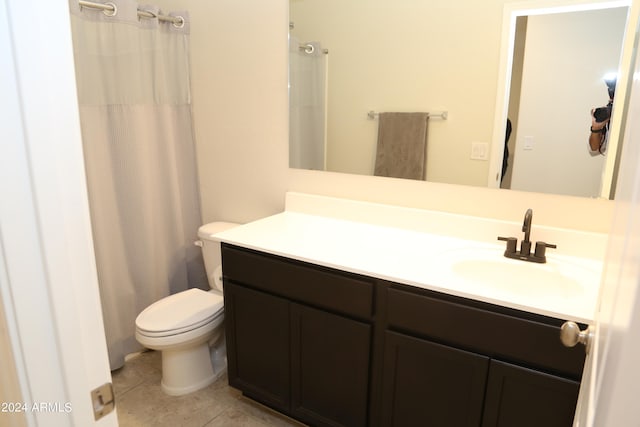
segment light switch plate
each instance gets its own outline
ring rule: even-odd
[[[488,160],[488,143],[482,142],[471,142],[471,159],[476,160]]]
[[[524,136],[523,139],[523,149],[526,150],[533,150],[534,146],[534,137],[532,136]]]

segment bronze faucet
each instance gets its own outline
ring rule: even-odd
[[[533,213],[532,209],[527,209],[524,218],[522,229],[524,233],[524,238],[521,244],[519,252],[517,249],[517,238],[513,237],[498,237],[498,240],[507,242],[504,256],[509,258],[538,263],[546,263],[546,257],[545,253],[547,248],[556,248],[556,244],[550,244],[540,241],[536,241],[535,250],[533,254],[531,252],[531,244],[530,237]]]

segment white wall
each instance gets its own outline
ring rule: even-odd
[[[288,125],[287,72],[288,50],[287,42],[288,18],[287,1],[246,1],[226,0],[212,1],[190,0],[163,0],[155,3],[169,10],[189,10],[192,20],[191,31],[193,110],[203,215],[204,220],[229,220],[244,222],[271,214],[282,209],[288,178]]]
[[[520,111],[518,124],[514,131],[515,142],[514,165],[511,188],[520,190],[594,197],[599,194],[604,157],[600,155],[594,156],[589,153],[587,142],[591,120],[589,113],[592,108],[606,105],[608,99],[607,90],[602,78],[607,73],[618,69],[627,13],[627,7],[589,11],[532,16],[528,19]],[[525,149],[525,137],[533,139],[533,149]]]
[[[279,212],[284,208],[284,193],[289,190],[498,218],[519,221],[528,207],[535,209],[535,222],[541,224],[607,232],[611,221],[612,203],[604,200],[548,195],[493,189],[335,173],[288,169],[287,66],[288,0],[261,1],[257,0],[204,2],[195,0],[157,0],[157,4],[168,9],[189,9],[192,19],[192,77],[195,128],[204,221],[225,220],[245,222]],[[482,46],[482,57],[498,59],[499,42],[496,38],[496,46]],[[500,12],[504,1],[482,2],[488,9]],[[495,75],[478,84],[496,85],[497,69]]]

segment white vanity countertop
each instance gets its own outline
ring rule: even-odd
[[[220,241],[243,247],[354,273],[414,286],[566,320],[591,324],[595,312],[602,267],[602,262],[596,259],[572,256],[548,250],[546,265],[503,258],[504,242],[470,240],[431,233],[296,212],[286,211],[281,213],[225,231],[216,235]]]

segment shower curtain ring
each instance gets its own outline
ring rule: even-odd
[[[181,16],[180,15],[174,17],[180,21],[178,22],[174,21],[173,24],[174,27],[179,28],[183,28],[185,25],[185,19]]]
[[[104,9],[103,12],[106,16],[112,17],[116,15],[117,13],[117,5],[111,2],[107,2],[103,4],[113,7],[112,8],[111,10],[107,9]]]

